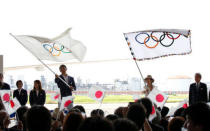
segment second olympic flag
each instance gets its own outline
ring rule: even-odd
[[[158,29],[156,30],[150,30],[142,31],[127,33],[124,34],[125,38],[133,56],[134,60],[145,60],[157,58],[166,56],[177,55],[183,55],[188,54],[192,52],[191,45],[190,30],[182,30],[172,29],[174,30],[166,29]]]

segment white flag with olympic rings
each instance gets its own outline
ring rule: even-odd
[[[184,55],[189,54],[192,52],[191,45],[191,37],[190,30],[185,30],[171,29],[173,30],[167,29],[159,29],[155,30],[148,30],[135,32],[125,33],[124,34],[126,40],[134,60],[140,60],[138,61],[153,59],[167,56],[176,55]]]
[[[54,38],[50,39],[49,38],[33,36],[25,35],[18,35],[14,36],[22,45],[34,55],[40,59],[43,60],[49,60],[54,61],[61,62],[73,59],[78,59],[76,60],[82,61],[86,53],[86,47],[79,41],[75,40],[71,38],[70,33],[71,27],[64,32],[58,36]]]

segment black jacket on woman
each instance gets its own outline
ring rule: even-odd
[[[44,90],[40,90],[38,93],[38,96],[36,90],[32,89],[34,90],[31,90],[29,98],[29,101],[31,106],[36,105],[44,105],[46,100],[46,94]]]

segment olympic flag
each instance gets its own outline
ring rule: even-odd
[[[71,27],[64,32],[58,36],[54,38],[50,39],[49,38],[33,36],[23,35],[18,35],[14,36],[22,45],[34,55],[41,60],[49,60],[54,61],[61,62],[73,59],[78,59],[76,60],[82,61],[86,53],[86,47],[79,41],[75,40],[71,38],[70,33]]]
[[[162,57],[174,55],[183,55],[188,54],[192,52],[191,45],[191,37],[190,30],[182,30],[172,29],[174,30],[166,29],[158,29],[156,30],[149,30],[134,32],[128,33],[124,33],[125,38],[129,47],[134,60],[147,60]]]

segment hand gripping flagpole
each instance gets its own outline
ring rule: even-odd
[[[30,51],[32,54],[33,55],[41,62],[44,66],[54,74],[56,75],[56,73],[46,64],[32,52]],[[22,46],[28,50],[27,47],[24,46],[21,42],[22,41],[19,41],[11,32],[10,35],[19,42]],[[71,86],[64,80],[59,76],[58,78],[69,87]]]

